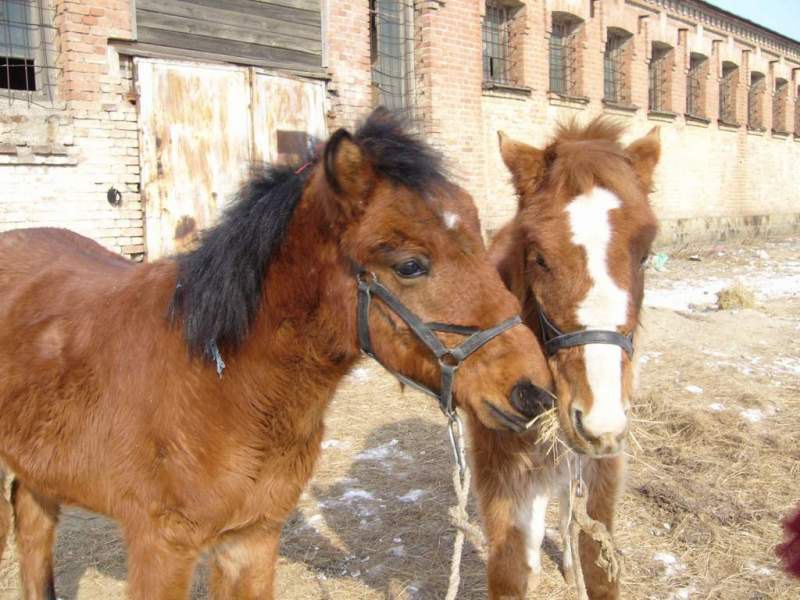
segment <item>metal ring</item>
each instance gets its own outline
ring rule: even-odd
[[[361,271],[356,274],[357,283],[361,285],[370,286],[378,282],[377,276],[374,272],[370,271]],[[368,282],[364,277],[368,275],[372,280]]]

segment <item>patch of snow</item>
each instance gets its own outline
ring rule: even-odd
[[[350,371],[348,375],[352,379],[357,382],[363,382],[369,379],[370,377],[369,369],[362,367],[356,367]]]
[[[391,458],[397,458],[406,460],[410,460],[409,455],[398,448],[398,439],[392,439],[391,441],[376,447],[367,449],[354,456],[354,460],[359,461],[366,461],[370,460],[381,461]]]
[[[668,600],[689,600],[690,596],[698,590],[692,585],[686,587],[680,588],[672,593],[668,596]]]
[[[693,394],[702,394],[704,389],[700,387],[695,385],[688,385],[685,387],[686,391],[687,391]]]
[[[405,552],[405,548],[403,544],[394,546],[389,549],[388,553],[396,557],[404,557],[406,553]]]
[[[321,447],[323,450],[328,449],[345,449],[350,447],[350,442],[346,441],[342,441],[334,439],[330,439],[322,441]]]
[[[416,502],[428,493],[424,490],[420,489],[413,489],[403,495],[398,497],[398,500],[405,503],[411,503]]]
[[[361,489],[354,488],[346,491],[341,497],[340,499],[345,502],[351,502],[357,500],[362,500],[371,501],[375,499],[373,494],[365,490]]]
[[[725,408],[724,404],[718,403],[713,403],[708,405],[707,409],[713,412],[720,412],[724,410]]]
[[[324,517],[320,514],[314,514],[305,519],[305,526],[312,528],[318,532],[320,532],[320,528],[324,521]]]
[[[746,569],[751,572],[758,575],[765,576],[771,576],[774,574],[774,570],[769,567],[757,564],[752,561],[747,561],[745,564]]]
[[[759,409],[751,408],[740,411],[740,416],[753,424],[761,421],[765,418],[764,412]]]
[[[662,564],[662,574],[668,578],[678,574],[686,569],[685,565],[679,562],[677,558],[673,554],[666,552],[657,552],[653,556],[653,560]]]

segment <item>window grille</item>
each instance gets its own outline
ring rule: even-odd
[[[755,72],[751,74],[751,83],[748,95],[748,127],[752,129],[759,130],[763,129],[762,114],[762,95],[765,89],[765,78],[763,74]]]
[[[739,73],[736,64],[725,62],[722,68],[722,78],[720,84],[720,94],[719,119],[724,123],[737,125],[736,104],[736,97]]]
[[[773,99],[773,130],[777,132],[782,132],[786,131],[786,106],[788,95],[788,81],[784,79],[776,79],[775,92]]]
[[[372,79],[375,103],[412,117],[415,103],[414,52],[414,15],[413,0],[371,0],[371,47]]]
[[[649,66],[648,108],[652,111],[664,111],[669,109],[668,94],[669,94],[668,79],[668,65],[671,49],[670,47],[658,44],[653,44],[651,60]]]
[[[0,0],[0,95],[6,95],[10,103],[17,99],[24,99],[31,103],[53,103],[56,81],[56,69],[52,63],[55,40],[54,13],[45,0]]]
[[[563,95],[577,95],[578,65],[578,36],[581,22],[566,18],[554,18],[549,47],[550,90]]]
[[[505,84],[510,83],[510,44],[509,27],[510,17],[509,8],[495,2],[486,2],[486,12],[483,22],[482,32],[483,48],[483,81]]]
[[[797,94],[795,103],[794,126],[794,132],[796,136],[800,137],[800,85],[797,89]]]
[[[609,31],[604,54],[604,99],[611,102],[624,103],[628,101],[627,96],[626,67],[625,54],[627,45],[630,35],[618,32]]]
[[[704,103],[705,98],[704,89],[704,82],[706,77],[707,57],[697,54],[690,55],[690,66],[687,78],[687,86],[686,111],[688,115],[699,117],[705,117],[706,113]]]

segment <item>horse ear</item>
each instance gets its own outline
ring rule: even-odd
[[[510,138],[502,131],[498,131],[498,137],[501,155],[512,176],[515,185],[519,193],[525,187],[536,184],[543,178],[545,170],[545,152],[534,147]]]
[[[631,161],[632,166],[647,191],[651,191],[652,187],[654,170],[660,158],[661,148],[660,135],[660,131],[659,127],[654,127],[647,135],[633,142],[627,147],[626,151]]]
[[[355,204],[360,204],[367,187],[366,183],[368,178],[368,165],[363,153],[348,131],[342,128],[331,135],[325,147],[323,157],[325,177],[330,187],[338,198],[344,209],[344,203]]]

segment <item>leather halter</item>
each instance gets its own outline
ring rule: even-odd
[[[606,344],[619,346],[631,357],[633,353],[633,334],[623,335],[615,331],[605,330],[596,330],[588,329],[565,333],[556,327],[547,317],[539,304],[538,309],[538,316],[542,340],[546,355],[551,356],[566,348],[594,344]]]
[[[390,290],[380,283],[374,273],[357,268],[356,277],[358,285],[357,326],[360,348],[363,353],[372,358],[403,383],[437,399],[441,409],[451,421],[457,417],[453,403],[453,383],[456,372],[464,360],[488,342],[509,329],[522,323],[520,315],[510,318],[493,327],[483,330],[471,327],[433,322],[425,323],[399,300]],[[439,362],[441,373],[441,384],[438,392],[388,367],[375,353],[371,342],[369,326],[369,313],[372,296],[378,298],[399,317],[403,320],[411,331],[433,354]],[[451,333],[468,336],[462,343],[452,349],[444,346],[435,332]]]

